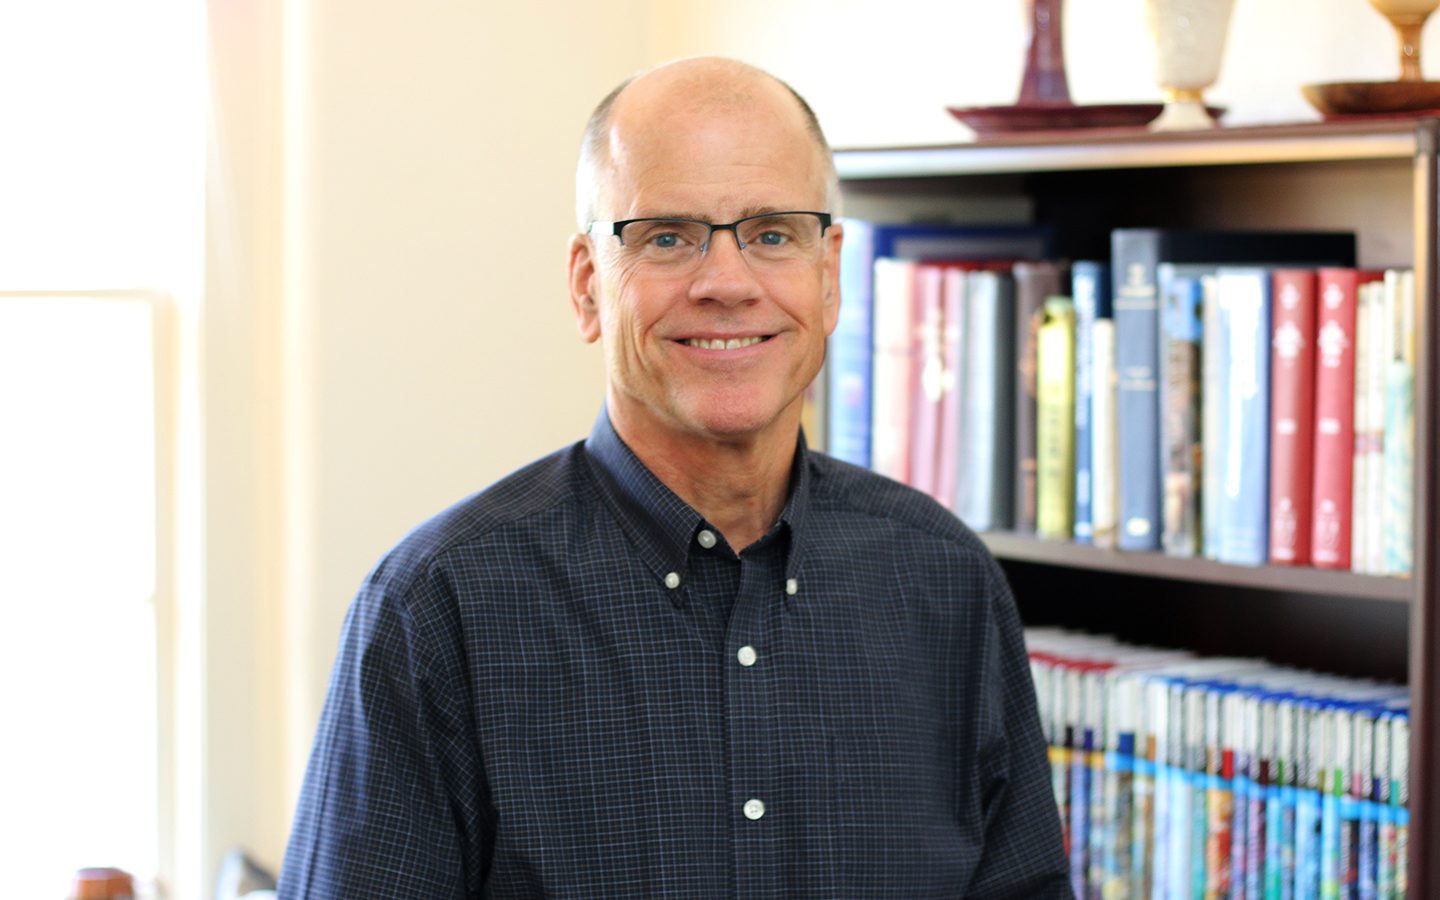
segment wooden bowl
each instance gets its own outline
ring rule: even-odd
[[[1302,92],[1309,103],[1325,116],[1337,116],[1361,114],[1399,114],[1440,109],[1440,81],[1391,81],[1387,82],[1342,82],[1302,85]]]

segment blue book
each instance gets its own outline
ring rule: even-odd
[[[871,433],[874,259],[881,258],[928,260],[1038,259],[1052,255],[1053,229],[1047,226],[1011,226],[879,224],[856,219],[843,219],[844,234],[840,264],[841,301],[836,328],[829,341],[826,381],[827,410],[826,447],[830,456],[868,468],[871,462]]]
[[[1092,518],[1092,411],[1094,385],[1093,336],[1095,320],[1112,318],[1109,266],[1105,263],[1096,261],[1077,261],[1072,264],[1072,290],[1076,319],[1075,437],[1075,517],[1073,533],[1076,543],[1089,544],[1093,542]]]
[[[1161,263],[1244,263],[1279,259],[1350,266],[1356,257],[1354,233],[1290,232],[1194,231],[1167,229],[1116,229],[1111,237],[1118,390],[1119,470],[1126,475],[1120,482],[1119,547],[1129,550],[1159,550],[1161,543],[1161,466],[1159,380],[1159,310],[1155,268]]]
[[[1217,301],[1225,340],[1218,350],[1228,382],[1219,419],[1220,440],[1211,445],[1220,448],[1219,544],[1217,558],[1226,564],[1261,565],[1268,560],[1270,406],[1271,270],[1264,267],[1221,267],[1217,272]]]

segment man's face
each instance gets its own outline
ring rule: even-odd
[[[794,431],[803,392],[823,363],[825,338],[836,325],[840,228],[832,225],[809,253],[795,260],[763,262],[749,250],[742,252],[731,232],[715,232],[706,254],[678,271],[645,263],[614,236],[598,232],[571,245],[571,286],[581,333],[588,340],[603,339],[608,372],[608,398],[612,415],[640,440],[695,437],[713,440],[742,440],[764,434],[767,428]],[[608,219],[678,216],[722,224],[763,212],[795,210],[828,211],[819,154],[788,97],[770,98],[749,107],[646,117],[617,109],[609,162],[600,172],[596,215]],[[721,350],[713,341],[738,341],[739,346]]]

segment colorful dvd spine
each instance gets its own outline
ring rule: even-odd
[[[1321,784],[1321,759],[1322,710],[1317,700],[1306,698],[1297,705],[1296,756],[1298,766],[1296,800],[1294,896],[1298,898],[1313,898],[1319,896],[1322,823]]]

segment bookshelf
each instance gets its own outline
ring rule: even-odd
[[[1424,118],[1218,129],[1208,132],[1153,134],[1137,130],[1055,133],[943,146],[837,150],[836,161],[848,207],[911,216],[916,209],[1007,210],[1056,228],[1058,254],[1070,258],[1106,258],[1111,228],[1148,226],[1342,229],[1356,232],[1361,266],[1413,266],[1420,300],[1417,322],[1414,572],[1404,579],[1278,566],[1242,567],[1154,554],[1124,553],[1000,532],[981,535],[1007,571],[1026,621],[1110,629],[1126,623],[1133,638],[1215,652],[1259,653],[1281,661],[1351,674],[1405,678],[1412,690],[1410,896],[1440,896],[1440,524],[1434,521],[1440,483],[1433,475],[1440,460],[1440,318],[1431,314],[1437,304],[1437,261],[1440,257],[1437,190],[1440,180],[1440,120]]]

